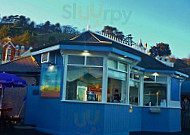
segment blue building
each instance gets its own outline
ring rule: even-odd
[[[38,130],[53,134],[76,135],[125,135],[130,133],[128,132],[139,131],[176,132],[181,130],[180,84],[182,80],[188,76],[164,64],[158,60],[151,57],[144,52],[142,46],[134,48],[128,45],[124,42],[103,33],[99,33],[90,31],[87,31],[67,41],[64,41],[54,45],[48,46],[33,50],[32,54],[41,64],[41,80],[40,87],[36,86],[29,87],[27,101],[25,119],[25,123],[30,124],[34,124]]]

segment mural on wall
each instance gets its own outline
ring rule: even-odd
[[[41,97],[44,98],[58,98],[60,97],[60,93],[61,79],[61,69],[57,66],[52,65],[50,66],[43,71],[41,77],[42,78],[41,83]]]

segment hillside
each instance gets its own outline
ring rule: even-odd
[[[50,21],[46,21],[46,22],[41,24],[37,24],[33,21],[29,20],[31,19],[24,16],[14,15],[10,15],[12,16],[4,16],[0,21],[0,44],[2,45],[8,41],[10,40],[15,44],[21,44],[27,46],[37,47],[51,44],[56,43],[62,40],[67,40],[79,33],[79,32],[76,27],[71,26],[67,25],[66,26],[62,26],[58,23],[54,24],[51,24]]]

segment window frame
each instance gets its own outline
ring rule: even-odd
[[[123,102],[124,103],[119,103],[107,102],[107,98],[108,98],[106,93],[106,103],[111,104],[129,104],[129,99],[128,101],[129,96],[128,95],[129,91],[128,86],[129,88],[129,83],[127,82],[128,80],[128,76],[129,70],[128,72],[129,68],[128,69],[129,65],[129,64],[123,61],[116,59],[115,59],[111,57],[110,56],[107,60],[107,65],[108,63],[108,61],[111,60],[115,61],[117,65],[116,64],[117,69],[110,67],[109,68],[109,64],[107,68],[107,74],[109,70],[112,70],[117,72],[124,73],[126,74],[125,81],[126,83],[125,84],[126,86],[124,91],[126,96]],[[119,63],[125,64],[127,69],[127,71],[120,70],[119,65]],[[110,78],[108,74],[107,75],[107,84],[106,84],[108,87],[108,79]],[[107,94],[107,89],[106,92]],[[121,97],[122,99],[122,94]]]
[[[130,73],[132,68],[130,63],[128,61],[124,60],[118,59],[119,56],[115,56],[113,57],[109,54],[111,53],[95,52],[90,52],[90,55],[86,56],[89,57],[102,57],[103,59],[103,65],[101,66],[87,65],[84,67],[103,67],[102,87],[102,100],[101,102],[97,101],[85,101],[71,100],[67,100],[66,97],[66,86],[67,70],[67,66],[70,65],[80,66],[81,65],[73,64],[68,64],[68,57],[69,55],[84,56],[81,51],[68,51],[62,50],[60,51],[63,59],[63,63],[64,73],[62,83],[63,85],[62,90],[62,94],[61,101],[68,102],[86,103],[95,103],[100,104],[104,103],[109,104],[126,105],[129,105],[129,82],[130,77],[128,73]],[[107,94],[108,76],[108,69],[116,70],[108,67],[108,59],[112,59],[117,61],[118,62],[122,62],[120,63],[126,64],[127,71],[117,70],[116,71],[123,73],[127,73],[126,76],[126,86],[125,90],[126,96],[126,101],[125,99],[124,103],[108,103],[107,100]],[[83,66],[82,64],[81,66]]]
[[[169,99],[170,93],[169,95],[170,88],[169,90],[170,84],[168,84],[168,75],[166,74],[159,74],[158,76],[161,76],[166,78],[166,81],[157,81],[157,79],[156,79],[153,81],[146,81],[144,80],[144,76],[152,76],[156,78],[157,76],[155,76],[150,73],[146,73],[146,75],[145,73],[143,77],[144,83],[143,83],[145,86],[145,83],[150,84],[162,84],[166,85],[166,100],[165,98],[166,102],[166,106],[165,107],[169,107]],[[144,105],[144,98],[145,92],[144,94],[145,89],[143,86],[143,106],[146,107],[151,107],[146,105]],[[151,106],[152,107],[162,107],[164,106],[158,105],[156,106]]]
[[[104,83],[103,85],[104,81],[104,62],[105,56],[103,55],[98,55],[84,56],[84,63],[83,65],[81,64],[69,64],[68,62],[69,56],[82,56],[84,55],[79,54],[67,53],[63,53],[62,55],[63,59],[64,69],[63,84],[63,88],[62,101],[75,102],[93,103],[102,103],[103,101],[103,87]],[[102,68],[102,91],[101,95],[102,97],[101,101],[88,101],[72,100],[66,99],[67,85],[67,72],[68,66],[84,67],[90,68],[91,67],[98,68]],[[101,57],[103,61],[103,65],[102,66],[90,65],[86,65],[87,56],[88,57]]]
[[[140,77],[141,79],[141,74],[136,73],[132,72],[130,74],[132,75],[132,79],[130,75],[130,81],[132,81],[139,83],[138,94],[138,101],[137,105],[131,104],[131,105],[136,106],[140,106],[141,102],[140,104],[141,100],[140,101],[141,95],[140,96],[141,87],[141,83],[144,83],[142,82],[141,82]],[[135,75],[139,75],[139,79],[135,79]],[[129,99],[130,97],[130,93],[131,89],[129,89]],[[130,84],[130,82],[129,83],[129,87],[131,87]],[[129,103],[130,104],[130,100]],[[143,90],[144,92],[144,89]],[[144,99],[143,98],[143,100],[144,100]]]

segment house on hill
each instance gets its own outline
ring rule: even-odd
[[[23,55],[25,52],[32,49],[31,47],[26,47],[23,45],[15,45],[10,41],[7,42],[7,43],[3,45],[2,50],[2,63],[5,63],[16,59]]]
[[[181,131],[181,114],[180,97],[181,81],[189,76],[171,67],[166,65],[156,59],[149,56],[145,52],[131,46],[120,40],[103,33],[93,32],[89,30],[67,41],[63,41],[58,44],[47,46],[32,50],[32,56],[40,60],[41,66],[40,87],[29,87],[27,97],[27,102],[25,119],[25,123],[35,125],[38,130],[52,134],[79,135],[83,134],[110,135],[127,135],[131,132],[135,131],[170,132],[176,132]],[[33,91],[37,89],[41,91],[39,95],[34,95]]]

